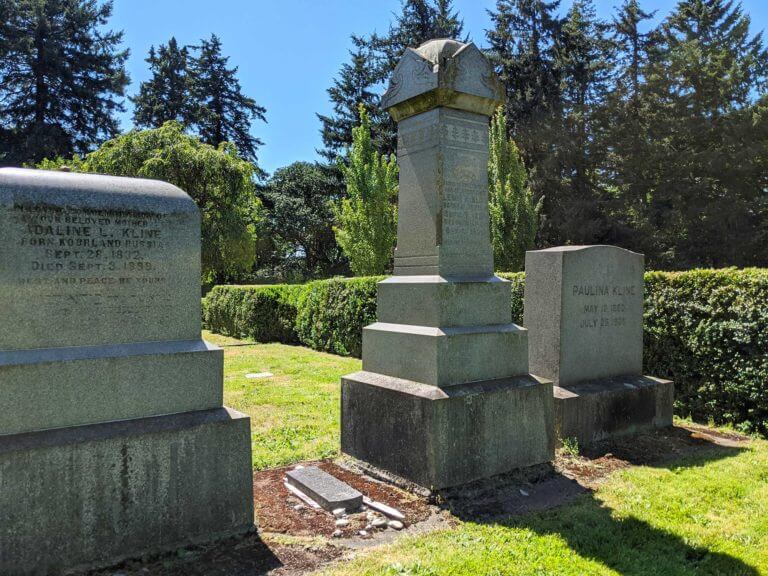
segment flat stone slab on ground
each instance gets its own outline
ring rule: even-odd
[[[286,483],[300,490],[316,502],[324,509],[331,512],[335,509],[344,508],[349,511],[357,510],[363,503],[363,495],[352,487],[317,467],[311,466],[292,470],[286,473]]]

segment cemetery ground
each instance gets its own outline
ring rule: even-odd
[[[257,574],[298,575],[316,571],[330,575],[583,575],[768,575],[768,441],[678,420],[675,428],[597,446],[584,455],[561,449],[553,469],[540,468],[426,498],[371,480],[337,465],[339,376],[359,369],[359,361],[292,346],[250,343],[206,333],[205,338],[225,348],[225,403],[252,416],[255,501],[259,533],[200,546],[96,572],[91,576],[188,575],[252,576]],[[332,538],[336,523],[329,514],[302,506],[283,489],[282,478],[288,465],[322,460],[320,465],[374,499],[397,507],[407,515],[404,532],[388,530],[363,538],[356,534],[366,521],[353,515],[341,538]],[[255,378],[245,376],[267,372],[274,376]]]

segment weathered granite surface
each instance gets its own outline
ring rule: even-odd
[[[669,381],[642,376],[643,338],[644,256],[613,246],[565,246],[528,252],[526,256],[526,273],[524,323],[529,333],[530,370],[554,381],[556,431],[559,438],[577,438],[582,446],[613,435],[625,434],[648,428],[672,425],[673,384]]]
[[[548,461],[554,452],[555,441],[551,382],[526,374],[441,388],[364,371],[342,377],[342,402],[341,445],[343,452],[428,488],[450,487]]]
[[[97,566],[131,556],[248,529],[253,523],[249,418],[223,409],[223,351],[201,340],[200,301],[200,215],[192,199],[173,185],[155,181],[19,169],[0,169],[0,344],[0,386],[5,408],[0,416],[0,508],[5,513],[0,524],[0,574],[45,574],[64,571],[77,565]]]
[[[642,320],[644,281],[644,256],[613,246],[566,246],[528,252],[526,256],[526,274],[524,324],[529,331],[531,371],[562,385],[604,377],[642,373]]]
[[[400,173],[397,245],[394,262],[394,276],[379,284],[378,322],[363,329],[363,372],[342,378],[342,451],[425,486],[446,487],[548,460],[553,457],[551,383],[529,376],[527,331],[511,322],[509,282],[494,276],[488,212],[488,118],[501,101],[503,93],[490,64],[475,46],[450,40],[434,40],[406,52],[395,71],[382,103],[398,122],[398,161]]]
[[[47,576],[78,567],[108,566],[127,558],[158,552],[175,550],[188,544],[246,531],[253,528],[253,507],[249,417],[224,408],[212,410],[11,435],[0,435],[0,571],[5,576]]]
[[[3,320],[16,329],[0,331],[0,350],[92,346],[102,344],[196,339],[200,337],[200,215],[191,197],[172,185],[156,181],[34,170],[4,168],[0,170],[0,244],[7,249],[0,251],[0,307],[3,311]]]
[[[219,348],[202,342],[200,316],[200,215],[192,199],[171,184],[156,181],[33,170],[0,168],[0,244],[8,248],[0,252],[0,307],[4,329],[0,331],[0,379],[7,408],[0,417],[0,432],[5,434],[220,407],[222,403],[223,354]]]
[[[286,473],[286,482],[303,492],[327,511],[331,512],[336,509],[343,508],[350,512],[359,509],[363,502],[363,494],[319,468],[315,466],[308,466],[291,470]]]

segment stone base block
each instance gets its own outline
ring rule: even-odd
[[[30,576],[58,574],[67,569],[106,566],[124,559],[249,530],[253,525],[252,468],[249,417],[225,408],[212,410],[0,437],[0,574],[7,576]]]
[[[528,374],[528,357],[527,330],[514,324],[440,328],[378,322],[363,328],[363,370],[402,379],[443,387],[477,381],[501,379],[511,375]]]
[[[512,322],[510,303],[511,282],[494,276],[474,279],[450,279],[437,276],[391,276],[377,285],[378,300],[377,305],[378,321],[385,323],[440,327],[463,326],[479,326],[497,324],[508,324]]]
[[[575,438],[581,447],[609,437],[628,434],[650,429],[672,426],[674,386],[671,381],[645,376],[627,376],[592,381],[571,385],[554,387],[555,428],[558,439]]]
[[[551,461],[554,455],[552,383],[529,375],[441,388],[363,371],[342,377],[342,417],[341,448],[344,453],[425,487],[439,489],[458,485],[520,468]]]
[[[0,351],[0,392],[4,408],[0,413],[0,434],[14,434],[47,429],[77,426],[191,411],[212,409],[223,405],[223,350],[198,339],[194,340],[8,351]]]

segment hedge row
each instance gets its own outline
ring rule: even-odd
[[[768,433],[768,270],[746,269],[646,273],[644,358],[646,373],[675,380],[676,388],[676,414],[723,424],[733,424],[745,430]],[[213,332],[265,342],[301,343],[316,349],[344,355],[360,356],[362,327],[375,320],[376,286],[381,277],[319,281],[299,286],[217,286],[204,301],[204,322]],[[522,323],[524,274],[499,274],[513,282],[511,304],[514,322]]]
[[[302,285],[236,286],[215,286],[203,301],[203,323],[206,328],[219,334],[262,342],[300,343],[318,350],[344,355],[360,357],[362,328],[376,320],[376,284],[385,277],[365,277],[348,279],[341,278],[314,282]]]

